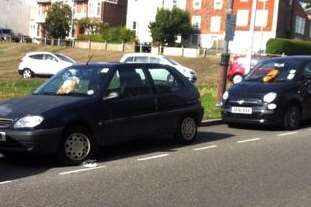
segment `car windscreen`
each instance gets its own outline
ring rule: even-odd
[[[75,63],[73,60],[61,54],[55,54],[58,58],[66,62]]]
[[[178,65],[179,64],[175,61],[165,57],[162,57],[170,63],[170,64],[174,65]]]
[[[69,96],[92,96],[98,94],[99,90],[106,80],[108,78],[109,68],[98,69],[94,68],[81,68],[71,67],[61,71],[54,76],[41,86],[34,92],[34,95],[46,95]]]
[[[269,60],[261,62],[255,66],[253,70],[244,78],[245,81],[264,82],[264,83],[277,82],[291,81],[295,78],[299,68],[300,68],[302,62],[301,60],[293,59],[277,59],[275,60]]]

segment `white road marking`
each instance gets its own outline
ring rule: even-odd
[[[4,181],[0,182],[0,185],[8,184],[14,182],[10,180],[6,181]]]
[[[192,150],[196,151],[199,151],[209,149],[217,148],[217,145],[210,145],[212,146],[208,146],[199,148],[195,148]]]
[[[159,155],[151,156],[137,159],[137,161],[144,161],[154,159],[161,158],[169,156],[169,154],[161,154]]]
[[[92,168],[79,169],[77,170],[67,171],[59,173],[59,175],[66,175],[78,173],[83,172],[94,170],[101,169],[101,168],[105,168],[106,166],[104,165],[102,166],[100,166]]]
[[[287,136],[299,133],[296,131],[295,132],[291,132],[279,134],[276,136],[280,137],[283,136]]]
[[[258,141],[262,139],[260,138],[252,138],[254,139],[250,139],[237,141],[237,143],[244,143],[249,142]]]

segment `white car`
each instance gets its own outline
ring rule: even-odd
[[[194,83],[197,79],[197,74],[194,70],[187,67],[181,65],[175,61],[166,57],[161,55],[157,55],[148,53],[129,53],[131,54],[126,54],[121,58],[120,62],[127,63],[154,63],[172,66],[173,67],[176,69],[186,77],[192,82]]]
[[[65,55],[59,53],[43,52],[30,52],[32,53],[27,53],[22,59],[21,63],[19,64],[18,71],[21,76],[25,79],[27,79],[31,78],[35,76],[50,76],[55,74],[61,70],[74,64],[76,61],[69,57]]]

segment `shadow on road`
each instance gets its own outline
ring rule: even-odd
[[[158,137],[154,138],[148,137],[148,139],[140,139],[133,141],[102,148],[95,158],[98,162],[102,162],[128,158],[134,156],[140,156],[140,155],[158,152],[173,152],[180,148],[185,146],[177,144],[175,140],[171,137]],[[53,157],[29,156],[21,155],[16,158],[12,158],[0,157],[0,182],[5,181],[18,179],[37,175],[43,173],[52,168],[59,167],[59,165]],[[213,132],[199,132],[198,137],[196,141],[192,146],[198,144],[207,143],[213,141],[225,139],[229,138],[233,136],[232,134],[219,133]]]

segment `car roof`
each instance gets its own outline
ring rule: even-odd
[[[92,68],[109,67],[115,68],[116,66],[127,65],[131,66],[135,65],[139,67],[148,66],[163,66],[168,67],[170,66],[154,63],[130,63],[112,62],[91,62],[88,64],[84,63],[80,63],[72,65],[72,67],[77,67],[81,68],[85,67]]]
[[[26,56],[33,55],[46,54],[54,54],[51,52],[41,51],[37,51],[35,52],[30,52],[26,54]]]
[[[295,56],[291,56],[275,57],[267,59],[268,60],[299,60],[304,61],[311,60],[311,56],[307,55],[293,55]]]
[[[161,55],[149,53],[128,53],[123,56],[124,57],[129,57],[133,56],[138,57],[136,56],[147,57],[157,57],[162,58],[163,56]]]

